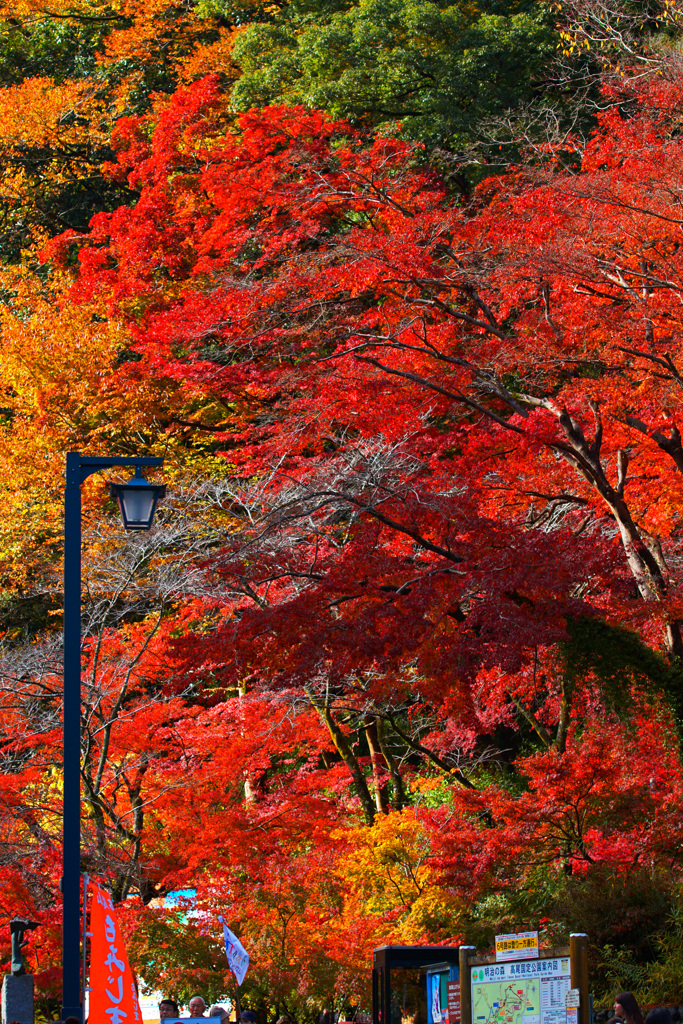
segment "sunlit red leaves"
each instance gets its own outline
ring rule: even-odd
[[[664,855],[673,856],[679,830],[676,825],[671,843],[666,837],[673,809],[681,804],[681,781],[675,748],[665,729],[651,713],[644,729],[626,727],[616,718],[601,721],[591,716],[584,731],[573,730],[565,752],[553,750],[518,760],[517,766],[528,787],[521,792],[494,786],[480,792],[457,791],[454,812],[447,816],[448,830],[433,829],[433,855],[441,868],[440,882],[465,896],[469,886],[481,894],[517,885],[540,864],[546,864],[550,872],[565,864],[567,870],[584,871],[599,863],[627,870],[638,864],[653,865]]]
[[[680,781],[665,704],[632,686],[639,710],[629,726],[609,717],[598,673],[568,682],[555,648],[578,615],[626,624],[654,649],[678,629],[681,471],[670,453],[679,408],[680,141],[646,105],[630,119],[610,113],[590,144],[582,170],[515,175],[483,186],[468,209],[460,208],[405,144],[381,138],[374,145],[320,113],[282,108],[251,112],[228,130],[226,107],[210,78],[159,103],[152,116],[119,123],[117,175],[142,191],[138,203],[95,217],[88,238],[58,240],[47,253],[80,252],[71,300],[125,322],[135,359],[116,368],[114,392],[154,387],[169,437],[179,424],[215,436],[245,482],[207,575],[228,593],[210,629],[172,619],[153,652],[174,682],[168,709],[149,716],[154,738],[140,739],[125,721],[118,728],[119,757],[149,752],[148,797],[161,833],[186,837],[172,845],[146,839],[150,876],[170,886],[200,880],[207,905],[231,899],[265,971],[282,970],[289,986],[308,976],[315,949],[332,923],[349,938],[360,927],[364,942],[452,937],[462,902],[521,885],[540,864],[557,873],[677,858]],[[360,794],[321,721],[336,713],[338,751],[362,735],[361,715],[396,716],[429,746],[441,770],[436,783],[416,756],[401,767],[406,784],[425,798],[419,809],[385,814],[366,829],[356,828]],[[491,783],[492,735],[521,727],[542,752],[521,755]],[[460,750],[472,769],[466,777],[442,759]],[[180,681],[200,690],[191,711],[180,702]],[[362,778],[372,778],[366,749],[353,751]],[[184,841],[200,826],[205,846]],[[649,553],[650,582],[637,561]],[[252,481],[260,486],[253,505],[246,504]]]
[[[385,139],[366,149],[346,125],[335,125],[321,114],[280,108],[244,115],[237,133],[221,137],[222,101],[210,78],[178,94],[146,123],[125,121],[119,135],[120,161],[143,191],[137,206],[97,217],[81,252],[74,298],[103,293],[130,324],[141,360],[126,371],[135,380],[160,374],[176,379],[200,426],[204,402],[233,457],[254,473],[279,460],[290,481],[321,497],[319,508],[347,507],[359,522],[340,542],[325,524],[287,551],[259,552],[258,562],[228,561],[228,572],[268,591],[270,608],[244,602],[237,621],[217,634],[217,648],[240,644],[246,664],[268,665],[278,678],[311,676],[323,664],[340,678],[363,665],[381,672],[417,657],[417,672],[447,685],[453,663],[464,678],[482,665],[516,673],[529,663],[530,651],[562,637],[563,616],[579,612],[579,590],[604,612],[619,581],[612,515],[643,516],[651,528],[670,533],[679,475],[652,439],[634,441],[632,426],[612,418],[619,381],[630,369],[604,363],[617,349],[604,332],[635,316],[639,325],[655,285],[641,299],[601,267],[603,236],[618,249],[634,212],[588,169],[584,177],[558,172],[548,181],[504,179],[474,217],[451,205],[437,179],[415,168],[407,146]],[[327,482],[361,435],[400,453],[404,468],[353,491]],[[563,456],[575,434],[596,448],[600,476]],[[633,511],[616,511],[616,449],[627,445],[632,468],[622,481]],[[615,312],[603,318],[604,298],[582,282],[603,273]],[[641,388],[628,376],[628,406],[645,415]],[[675,614],[660,584],[661,616]],[[276,480],[268,496],[275,504],[285,491]],[[664,477],[672,492],[666,505],[659,494]],[[602,426],[588,407],[604,409]],[[555,389],[544,405],[540,388]]]

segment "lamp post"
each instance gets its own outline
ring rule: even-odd
[[[63,910],[62,1019],[73,1016],[82,1021],[80,970],[80,764],[81,742],[81,485],[88,476],[100,470],[119,466],[136,468],[135,478],[126,485],[112,485],[112,494],[118,498],[126,529],[150,529],[158,499],[164,496],[166,487],[149,484],[142,476],[141,468],[162,466],[163,459],[156,457],[103,458],[84,456],[77,452],[68,452],[66,460],[64,551],[64,678],[63,759],[63,866],[61,883]]]

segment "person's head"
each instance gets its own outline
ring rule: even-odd
[[[208,1011],[208,1017],[216,1017],[220,1018],[221,1022],[229,1020],[229,1012],[223,1007],[217,1004],[213,1004]]]
[[[660,1006],[651,1009],[645,1017],[645,1024],[673,1024],[672,1016],[668,1008],[664,1006]]]
[[[200,1017],[204,1016],[206,1005],[205,1000],[200,995],[194,995],[189,1002],[189,1009],[191,1017]]]
[[[240,1013],[239,1020],[241,1024],[258,1024],[258,1018],[255,1012],[250,1010],[245,1010]]]
[[[644,1024],[642,1014],[635,998],[631,992],[621,992],[616,996],[614,1004],[614,1014],[622,1018],[627,1024]]]
[[[176,1018],[179,1016],[179,1011],[178,1004],[172,999],[162,999],[159,1004],[159,1012],[160,1020]]]

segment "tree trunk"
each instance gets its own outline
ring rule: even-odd
[[[377,719],[377,733],[378,741],[392,780],[392,790],[391,805],[394,811],[401,811],[405,805],[405,792],[398,765],[387,743],[385,728],[385,722],[381,719]]]
[[[377,718],[368,714],[365,718],[365,730],[370,754],[375,795],[376,810],[380,813],[387,813],[389,809],[385,760],[378,737]]]
[[[324,701],[307,689],[307,694],[327,727],[335,747],[347,767],[353,781],[354,787],[361,803],[365,820],[368,825],[373,825],[375,817],[375,805],[363,773],[346,736],[332,714],[330,707],[329,694],[326,694]]]

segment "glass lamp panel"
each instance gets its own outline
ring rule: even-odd
[[[122,486],[119,491],[120,502],[125,526],[129,528],[142,528],[147,529],[151,526],[157,495],[155,487],[132,487]]]

